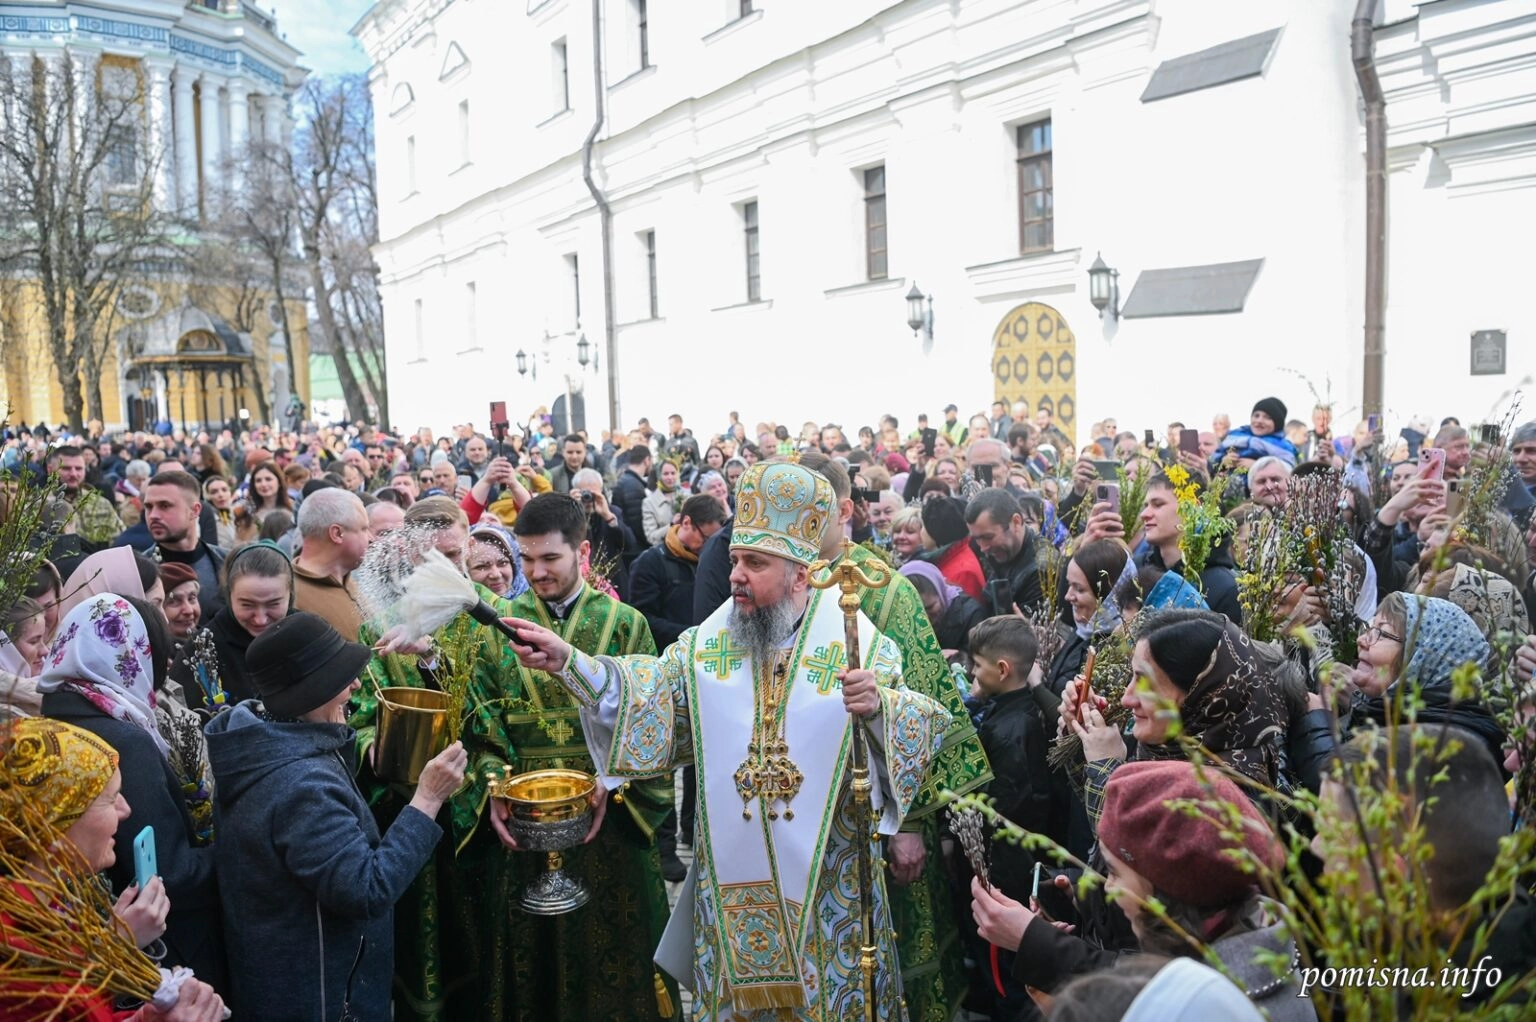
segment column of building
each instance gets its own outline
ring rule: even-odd
[[[156,152],[164,153],[161,164],[164,180],[157,173],[157,191],[163,189],[163,202],[188,219],[211,213],[208,204],[225,187],[236,188],[245,180],[246,149],[251,140],[251,103],[259,107],[262,127],[260,141],[273,145],[283,144],[287,134],[287,100],[281,95],[252,90],[252,83],[244,77],[223,75],[182,63],[170,64],[150,60],[146,65],[151,97],[150,116],[151,140]]]

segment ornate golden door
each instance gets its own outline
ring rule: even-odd
[[[995,332],[993,360],[995,399],[1011,407],[1014,401],[1027,402],[1031,422],[1039,408],[1050,409],[1057,427],[1070,437],[1075,435],[1076,388],[1075,373],[1076,346],[1075,337],[1066,321],[1056,309],[1043,303],[1031,302],[1013,308],[1000,322]]]

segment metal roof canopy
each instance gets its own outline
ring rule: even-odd
[[[1140,273],[1121,311],[1122,318],[1147,318],[1163,316],[1199,315],[1240,312],[1263,263],[1263,258],[1227,263],[1145,270]]]
[[[1265,32],[1235,40],[1161,62],[1153,72],[1140,98],[1143,103],[1154,101],[1263,74],[1282,29],[1276,28]]]

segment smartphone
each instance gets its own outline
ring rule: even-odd
[[[920,432],[925,457],[933,457],[936,449],[936,441],[938,433],[935,428],[928,427],[922,429]]]
[[[1100,480],[1107,481],[1118,481],[1120,464],[1116,461],[1094,459],[1092,463]]]
[[[490,403],[490,425],[493,430],[498,426],[506,427],[510,422],[507,417],[506,404],[504,401],[494,401]]]
[[[1156,448],[1156,439],[1154,430],[1150,429],[1144,429],[1143,443],[1146,448]]]
[[[135,884],[142,893],[149,881],[157,875],[157,860],[153,826],[146,826],[133,841],[133,848],[135,867]]]
[[[1439,480],[1444,478],[1445,453],[1443,449],[1427,449],[1420,450],[1420,476],[1423,478]]]
[[[1459,482],[1453,480],[1447,484],[1445,509],[1447,514],[1454,519],[1462,513],[1465,504],[1464,497],[1459,487]]]
[[[1199,431],[1186,428],[1180,431],[1179,444],[1180,451],[1199,455],[1200,451]]]
[[[1481,444],[1492,446],[1497,446],[1499,443],[1499,427],[1495,424],[1484,424],[1479,427]]]
[[[1369,414],[1366,419],[1368,432],[1374,435],[1380,430],[1381,418],[1379,414]]]
[[[1099,482],[1096,488],[1095,503],[1108,502],[1114,512],[1119,513],[1121,508],[1121,498],[1119,484],[1114,482]]]
[[[977,479],[983,486],[990,487],[993,485],[994,477],[994,466],[987,464],[975,465],[973,470]]]

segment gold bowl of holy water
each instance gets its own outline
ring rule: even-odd
[[[596,787],[595,777],[580,770],[548,769],[511,776],[501,775],[488,777],[491,796],[505,801],[508,809],[507,828],[522,850],[545,853],[545,869],[526,886],[520,898],[521,909],[532,914],[557,916],[585,905],[590,894],[580,880],[565,872],[562,851],[581,845],[592,823],[591,797]]]

